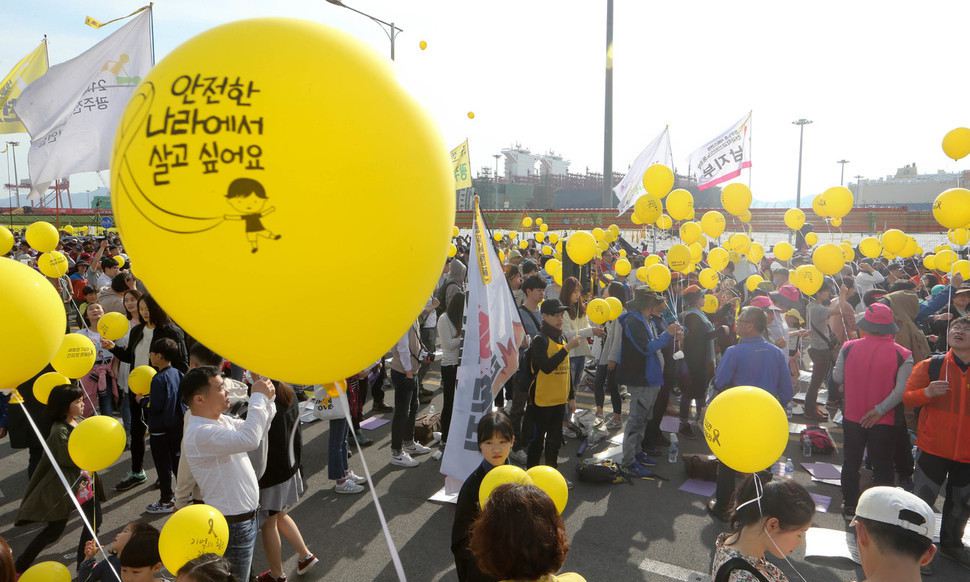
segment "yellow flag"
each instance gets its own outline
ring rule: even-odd
[[[13,108],[22,91],[32,82],[44,75],[48,69],[48,60],[45,40],[35,49],[16,64],[7,75],[0,84],[0,134],[13,133],[23,133],[27,130],[20,121]]]
[[[91,27],[96,29],[100,28],[104,25],[97,20],[89,16],[85,16],[85,24]]]
[[[456,182],[456,190],[472,188],[472,181],[470,167],[470,161],[468,145],[467,139],[462,144],[450,151],[452,161],[454,174]]]

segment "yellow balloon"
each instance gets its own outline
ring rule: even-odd
[[[862,255],[868,258],[877,258],[882,252],[882,244],[878,238],[872,237],[866,237],[859,242],[859,250]]]
[[[619,249],[618,253],[620,258],[625,258],[627,257],[627,253],[625,249]]]
[[[698,276],[698,280],[701,286],[706,289],[715,289],[719,282],[719,276],[717,270],[709,267],[701,270]]]
[[[528,249],[529,245],[528,241],[524,240],[520,240],[522,241],[519,241],[519,249],[524,250]]]
[[[549,229],[548,225],[546,224],[540,224],[539,226],[539,230],[544,233],[546,233]]]
[[[228,524],[223,514],[213,507],[203,504],[187,505],[173,514],[165,523],[161,531],[158,544],[159,554],[166,569],[176,573],[185,563],[206,553],[211,553],[221,556],[225,553],[229,534]]]
[[[527,476],[531,479],[534,485],[546,493],[552,500],[557,510],[560,515],[564,510],[568,500],[568,485],[566,480],[558,470],[550,466],[542,465],[538,465],[531,468],[526,472]]]
[[[729,239],[732,249],[739,254],[746,254],[750,251],[751,240],[745,233],[736,233],[731,235]]]
[[[807,295],[813,295],[820,290],[824,282],[824,276],[820,270],[814,265],[801,265],[795,271],[794,283],[797,288]]]
[[[97,350],[89,338],[79,333],[70,333],[62,336],[62,343],[52,358],[51,363],[55,370],[68,377],[76,379],[84,376],[93,368],[96,358]]]
[[[0,257],[7,255],[13,247],[15,240],[12,232],[8,229],[6,227],[0,226]]]
[[[660,255],[652,254],[647,256],[644,260],[644,266],[648,267],[652,265],[657,264],[661,262]]]
[[[586,306],[587,316],[591,322],[597,325],[601,325],[609,321],[611,312],[609,305],[603,298],[593,298]]]
[[[813,199],[812,206],[813,210],[818,217],[826,218],[830,216],[827,209],[824,193],[817,196]]]
[[[970,261],[963,259],[954,262],[951,267],[950,272],[955,274],[959,274],[966,280],[970,280]]]
[[[452,238],[459,236],[460,232],[459,228],[456,226],[452,226],[452,229],[451,234]]]
[[[829,217],[836,218],[841,218],[847,215],[852,209],[854,202],[854,198],[850,189],[844,186],[838,186],[827,189],[822,195],[825,201],[826,211]]]
[[[644,220],[634,211],[631,215],[631,222],[635,225],[642,225],[644,224]]]
[[[954,244],[960,246],[965,246],[970,240],[970,231],[966,228],[957,228],[949,231],[948,234],[948,239]]]
[[[946,273],[949,273],[953,264],[957,261],[958,257],[954,251],[950,249],[945,249],[936,253],[934,261],[936,270]]]
[[[791,208],[784,213],[784,222],[787,227],[792,230],[800,230],[807,220],[805,214],[800,208]]]
[[[557,254],[562,254],[563,241],[561,238],[555,245],[555,249]]]
[[[613,320],[618,318],[622,314],[623,308],[623,304],[619,298],[610,296],[605,299],[610,308],[610,319]]]
[[[533,481],[526,471],[515,465],[507,464],[495,467],[488,471],[479,487],[479,506],[484,507],[493,491],[498,487],[508,483],[525,484],[532,485]]]
[[[764,282],[764,279],[761,275],[755,274],[749,276],[745,281],[745,286],[748,291],[752,292],[756,290],[760,284]]]
[[[673,226],[673,221],[671,217],[665,214],[661,214],[655,222],[655,225],[662,230],[668,230]]]
[[[598,227],[593,228],[591,233],[597,242],[605,241],[606,237],[606,234],[603,228]]]
[[[71,574],[67,567],[62,564],[51,561],[44,561],[36,564],[27,569],[19,578],[19,582],[71,582]]]
[[[43,404],[47,404],[51,392],[54,387],[67,385],[71,384],[71,380],[65,376],[56,372],[48,372],[38,377],[33,384],[33,394],[36,399]]]
[[[37,262],[38,269],[46,276],[52,278],[59,278],[65,276],[69,268],[69,264],[65,255],[57,251],[51,251],[43,254],[38,257]]]
[[[898,229],[889,229],[882,234],[882,245],[884,249],[890,253],[897,254],[905,248],[908,238],[904,232]]]
[[[721,191],[721,201],[723,208],[733,215],[739,216],[748,211],[752,202],[752,194],[749,187],[741,183],[730,183]]]
[[[747,254],[749,261],[756,263],[760,261],[764,256],[765,252],[764,248],[762,244],[755,242],[751,242],[750,246]]]
[[[614,269],[617,275],[623,277],[627,276],[630,272],[632,268],[630,261],[625,258],[621,258],[616,261],[614,265]]]
[[[538,242],[543,242],[545,238],[545,232],[540,231],[536,231],[534,234],[534,239]]]
[[[500,261],[500,262],[505,263],[506,257],[504,251],[500,250],[498,252],[498,257]]]
[[[620,234],[620,228],[617,224],[613,223],[608,226],[607,230],[617,236],[621,235]]]
[[[101,471],[109,467],[120,457],[124,450],[126,442],[126,432],[122,424],[115,418],[105,415],[98,415],[87,418],[77,425],[70,435],[68,445],[68,452],[75,465],[84,470],[91,472]]]
[[[129,321],[126,316],[116,312],[110,312],[103,315],[99,321],[97,326],[97,330],[101,337],[113,341],[118,340],[126,334],[129,330]]]
[[[690,249],[686,245],[680,244],[675,244],[668,250],[666,258],[667,264],[671,270],[682,272],[686,272],[692,262]]]
[[[724,215],[718,211],[711,210],[704,213],[701,218],[700,225],[704,234],[713,239],[718,237],[725,231],[726,221]]]
[[[560,238],[559,234],[555,233],[549,233],[548,235],[548,239],[551,244],[555,244],[559,242]]]
[[[419,43],[419,49],[422,50],[426,50],[428,45],[428,44],[426,41],[422,40]]]
[[[694,211],[694,203],[692,194],[688,190],[682,189],[677,189],[669,193],[666,199],[666,209],[671,218],[675,220],[685,220],[690,219]]]
[[[493,240],[496,242],[500,242],[503,238],[503,236],[501,232],[494,232],[493,235]]]
[[[691,257],[691,263],[696,263],[701,261],[703,257],[703,246],[699,242],[695,242],[688,245]]]
[[[750,210],[748,210],[743,213],[739,215],[738,214],[738,219],[743,223],[748,223],[750,222],[752,218],[752,214]]]
[[[842,218],[832,218],[831,221],[831,225],[834,227],[841,227],[842,223]]]
[[[636,279],[643,283],[649,284],[649,266],[645,266],[637,269],[635,273]]]
[[[667,266],[659,263],[647,267],[646,277],[647,283],[653,291],[660,292],[666,291],[670,284],[671,280],[671,273]],[[638,279],[639,277],[639,269],[638,271]]]
[[[936,265],[935,261],[936,257],[934,254],[930,254],[923,257],[923,263],[924,267],[928,270],[936,270]]]
[[[934,201],[932,208],[933,216],[942,227],[949,229],[962,228],[970,225],[970,190],[963,188],[951,188],[938,195]]]
[[[690,221],[682,224],[679,229],[679,235],[682,241],[688,245],[697,241],[702,237],[702,228],[698,223]]]
[[[719,302],[716,296],[712,294],[706,294],[704,297],[704,302],[702,307],[702,311],[709,314],[715,314],[719,308]]]
[[[784,452],[789,439],[788,419],[785,411],[774,396],[763,389],[751,386],[739,386],[724,391],[712,400],[705,414],[704,421],[705,438],[713,453],[727,466],[742,473],[754,473],[770,467]]]
[[[916,254],[919,248],[918,244],[914,238],[910,236],[907,236],[907,241],[902,250],[897,254],[903,258],[909,258]]]
[[[794,248],[790,243],[783,241],[774,244],[772,251],[776,259],[782,261],[786,261],[790,260],[794,252]]]
[[[455,257],[457,253],[457,248],[455,244],[450,242],[448,250],[447,255],[450,258]]]
[[[805,235],[805,239],[806,243],[810,246],[815,246],[818,242],[818,234],[814,232],[810,232]]]
[[[318,384],[353,375],[380,357],[420,313],[440,274],[455,213],[454,176],[447,149],[427,113],[407,94],[386,60],[346,33],[302,19],[262,18],[228,23],[203,32],[179,46],[152,69],[128,103],[115,139],[111,183],[112,207],[127,250],[151,294],[186,332],[232,361],[267,376],[301,384]],[[254,310],[250,291],[228,288],[211,274],[217,270],[258,273],[267,279],[288,281],[277,300]],[[349,288],[341,282],[365,276],[371,269],[359,256],[383,257],[382,274],[401,287],[390,302],[378,288]],[[303,250],[315,247],[340,248],[348,232],[361,232],[365,228],[382,236],[358,238],[353,253],[323,252],[308,270]],[[152,156],[163,149],[179,152],[185,147],[187,167],[171,168],[164,176]],[[328,358],[284,358],[287,345],[316,345]],[[321,303],[340,306],[293,319],[292,306]],[[307,168],[320,168],[318,190],[309,196],[302,184]],[[214,92],[193,81],[202,61]],[[326,327],[346,330],[339,339],[318,333]],[[195,281],[191,293],[185,293],[184,280]],[[259,341],[252,341],[252,329],[261,329]],[[367,315],[364,305],[383,305]],[[228,80],[226,93],[220,91],[220,80]]]
[[[817,247],[814,251],[812,257],[814,265],[825,275],[834,275],[838,273],[842,270],[845,261],[842,250],[839,246],[832,243],[827,243]]]
[[[113,257],[119,268],[124,267],[125,263],[126,262],[124,257],[120,255],[117,255]]]
[[[39,273],[20,262],[0,257],[0,318],[4,323],[3,332],[0,336],[0,387],[13,388],[32,377],[42,370],[58,350],[62,342],[66,325],[66,315],[63,304],[55,288]]]
[[[634,204],[634,216],[638,218],[643,224],[649,224],[655,222],[661,215],[663,210],[662,203],[659,198],[646,194],[639,197]]]
[[[707,260],[709,267],[716,271],[722,271],[727,265],[729,261],[729,254],[727,250],[721,247],[717,247],[708,251]]]
[[[59,243],[59,234],[56,228],[52,224],[41,221],[33,223],[27,227],[25,235],[26,240],[31,247],[36,250],[43,253],[53,251]]]
[[[553,253],[553,249],[551,246],[547,245],[543,245],[542,250],[542,252],[541,250],[543,256],[551,256]]]
[[[949,157],[956,161],[970,154],[970,129],[963,127],[958,127],[948,132],[943,138],[942,147],[945,154]]]
[[[135,367],[130,373],[129,376],[128,384],[131,391],[136,394],[143,395],[149,394],[151,382],[157,372],[153,367],[146,365]]]
[[[66,233],[70,235],[71,235],[75,234],[75,230],[73,226],[71,225],[65,225],[62,230]]]
[[[674,185],[674,173],[670,168],[662,164],[653,164],[647,168],[642,177],[642,183],[648,194],[656,198],[661,199],[667,196],[671,191]]]
[[[849,262],[853,261],[855,257],[855,253],[853,248],[851,244],[844,241],[839,245],[842,252],[844,261]]]
[[[566,242],[566,252],[572,261],[578,265],[583,265],[589,262],[595,256],[596,250],[596,240],[590,232],[584,231],[576,231],[569,236]]]
[[[471,111],[470,110],[467,114],[468,119],[474,119],[475,117],[475,113]]]
[[[522,228],[530,228],[533,224],[533,219],[527,216],[522,219],[521,224]]]

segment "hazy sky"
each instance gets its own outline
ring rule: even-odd
[[[614,171],[624,171],[646,144],[669,123],[675,162],[685,174],[688,153],[753,109],[753,189],[756,199],[777,200],[795,197],[799,129],[790,122],[802,116],[814,121],[805,131],[803,195],[813,194],[839,182],[839,159],[850,159],[845,175],[878,178],[914,161],[923,173],[966,168],[945,158],[939,144],[946,130],[969,123],[966,24],[970,19],[970,3],[958,0],[917,3],[897,1],[744,2],[616,0],[614,38]],[[345,0],[350,5],[404,28],[397,40],[397,67],[401,80],[427,108],[450,146],[469,138],[474,169],[494,165],[492,154],[516,142],[539,153],[553,150],[572,161],[571,171],[602,171],[606,0]],[[389,54],[389,41],[378,25],[361,16],[321,0],[159,0],[155,5],[156,56],[160,60],[179,43],[216,24],[250,17],[281,15],[308,19],[345,30],[383,54]],[[82,24],[87,14],[102,21],[129,13],[142,2],[114,0],[4,2],[4,41],[0,47],[0,76],[48,33],[52,65],[70,59],[115,29],[94,30]],[[102,184],[94,174],[74,176],[73,190],[85,190]],[[19,151],[21,177],[26,175],[26,143]],[[428,50],[418,50],[420,40],[428,41]],[[26,141],[27,135],[3,137]]]

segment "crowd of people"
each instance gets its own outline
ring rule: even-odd
[[[716,289],[705,290],[695,273],[675,273],[668,289],[654,290],[635,277],[650,253],[621,241],[584,267],[565,262],[562,273],[547,273],[548,256],[532,245],[524,249],[499,241],[507,280],[525,331],[518,370],[477,426],[483,464],[467,479],[458,498],[451,545],[459,580],[582,580],[577,574],[558,574],[570,547],[559,514],[543,490],[523,485],[503,485],[482,508],[477,489],[491,468],[509,463],[557,467],[561,445],[574,433],[578,392],[591,390],[596,430],[624,433],[619,470],[628,479],[649,479],[673,436],[660,430],[661,418],[673,407],[679,416],[678,439],[697,439],[706,406],[713,396],[733,386],[757,386],[810,427],[842,427],[842,513],[855,528],[863,567],[870,580],[886,580],[885,573],[932,573],[935,552],[970,569],[970,550],[961,542],[970,510],[970,331],[970,289],[959,276],[926,271],[919,263],[864,259],[850,262],[809,297],[789,282],[790,269],[812,261],[805,247],[786,263],[769,257],[754,264],[741,256],[722,272]],[[157,475],[159,496],[144,512],[163,515],[202,501],[224,514],[230,535],[224,557],[206,555],[189,562],[176,574],[181,581],[250,581],[258,537],[269,569],[254,576],[258,582],[285,581],[283,539],[295,550],[301,575],[319,563],[289,512],[302,497],[300,402],[314,389],[266,378],[230,363],[179,328],[132,272],[121,241],[114,235],[102,240],[67,236],[59,248],[69,259],[69,275],[49,280],[64,300],[69,326],[90,338],[98,350],[94,369],[79,381],[54,388],[45,407],[33,396],[33,377],[19,387],[24,406],[4,405],[1,425],[14,448],[29,449],[28,482],[16,521],[45,525],[16,556],[0,543],[0,582],[5,571],[23,572],[60,537],[75,510],[59,479],[61,473],[75,486],[75,497],[97,531],[107,488],[75,465],[67,451],[68,436],[84,415],[118,415],[127,432],[130,468],[123,479],[106,487],[120,493],[146,484],[146,437]],[[468,243],[460,238],[426,307],[387,355],[344,382],[350,417],[330,420],[328,476],[338,494],[361,494],[368,482],[349,467],[348,452],[372,444],[360,427],[368,394],[375,413],[392,413],[389,464],[405,469],[419,466],[417,458],[447,447],[462,337]],[[768,472],[744,476],[719,463],[715,498],[707,505],[711,517],[730,524],[730,532],[718,537],[711,573],[716,581],[788,580],[764,555],[787,558],[800,544],[816,509],[807,491],[792,480],[773,480]],[[101,561],[86,527],[76,548],[79,580],[150,580],[159,574],[158,529],[134,520],[116,536],[109,559]],[[436,393],[425,380],[438,369],[443,402],[440,436],[427,443],[416,437],[417,413]],[[616,297],[623,305],[622,315],[600,326],[589,321],[585,307],[595,297]],[[129,333],[114,342],[98,335],[98,320],[114,311],[130,320]],[[129,385],[130,371],[142,365],[156,369],[148,395],[136,394]],[[939,545],[933,545],[934,503],[944,493]],[[37,255],[24,241],[9,257],[34,266]],[[621,256],[634,265],[629,276],[615,272]],[[45,444],[31,430],[25,413],[39,424]],[[764,278],[756,287],[745,283],[754,274]],[[385,389],[393,389],[393,406],[385,403]],[[863,467],[871,468],[871,479],[861,479]]]

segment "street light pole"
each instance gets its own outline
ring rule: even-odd
[[[861,182],[864,176],[860,175],[853,176],[856,180],[857,189],[855,193],[855,202],[861,204],[862,182]]]
[[[844,186],[844,173],[845,165],[850,162],[847,160],[843,159],[836,162],[837,163],[841,165],[840,186]]]
[[[347,9],[366,17],[379,24],[387,35],[390,41],[390,57],[392,61],[395,60],[395,39],[398,33],[403,32],[403,29],[396,27],[394,23],[384,21],[347,5],[340,0],[327,0],[327,2]]]
[[[607,0],[606,56],[605,83],[605,108],[604,131],[604,161],[603,168],[604,186],[602,203],[604,208],[611,208],[612,188],[612,137],[613,113],[612,109],[613,79],[613,22],[614,0]]]
[[[801,118],[791,123],[800,127],[799,155],[796,200],[796,208],[800,208],[801,204],[801,192],[802,170],[803,139],[804,133],[804,126],[813,122],[803,118]]]
[[[499,208],[498,185],[498,175],[499,159],[502,157],[501,154],[492,154],[495,161],[494,173],[493,175],[495,196],[494,200],[495,208]]]

